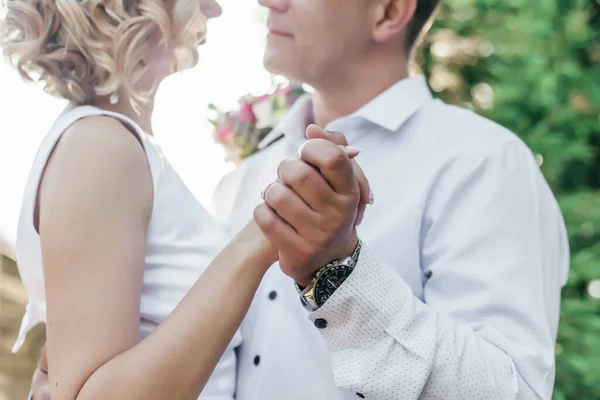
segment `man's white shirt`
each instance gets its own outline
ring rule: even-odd
[[[238,352],[238,400],[445,399],[550,399],[554,380],[554,352],[560,308],[560,289],[567,280],[569,260],[568,242],[560,210],[530,150],[510,131],[469,111],[433,99],[423,76],[402,80],[351,115],[332,122],[325,128],[345,133],[351,145],[362,150],[357,159],[369,179],[375,198],[357,232],[365,244],[355,271],[318,312],[310,314],[302,307],[292,281],[275,266],[265,276],[242,327],[243,344]],[[299,99],[285,119],[262,143],[282,138],[245,161],[219,184],[212,201],[213,212],[233,236],[251,218],[254,207],[261,202],[260,189],[275,179],[277,167],[284,158],[294,156],[305,141],[305,128],[312,115],[310,95]]]

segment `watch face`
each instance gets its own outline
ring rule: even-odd
[[[333,294],[338,287],[345,281],[352,272],[353,268],[346,265],[339,265],[326,269],[319,277],[315,287],[315,293],[314,297],[316,302],[319,307],[323,305]]]

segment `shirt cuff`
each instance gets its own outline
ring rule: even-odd
[[[380,340],[382,335],[386,335],[388,328],[402,326],[408,323],[412,314],[412,310],[415,306],[412,291],[399,275],[377,257],[363,242],[362,248],[356,267],[347,279],[334,293],[323,306],[316,311],[309,314],[309,318],[319,327],[331,351],[339,351],[350,348],[362,347]]]

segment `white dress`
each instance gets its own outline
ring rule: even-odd
[[[39,236],[34,227],[34,210],[39,183],[48,158],[62,134],[76,121],[86,117],[103,115],[116,118],[129,127],[138,135],[142,143],[150,166],[154,187],[154,197],[153,210],[148,230],[140,314],[140,340],[152,332],[174,309],[209,264],[229,240],[227,234],[198,202],[163,156],[159,148],[139,126],[125,116],[89,106],[81,106],[66,112],[59,117],[41,144],[39,148],[31,169],[24,194],[18,227],[16,251],[19,271],[29,296],[29,300],[17,342],[12,350],[16,352],[21,346],[27,333],[36,325],[46,320],[46,308],[42,261]],[[235,393],[236,375],[236,357],[234,349],[241,343],[241,335],[237,333],[201,395],[202,399],[221,400],[232,399]]]

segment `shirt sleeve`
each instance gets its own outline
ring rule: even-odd
[[[568,267],[568,247],[563,220],[555,200],[529,150],[519,142],[507,144],[501,148],[462,157],[450,166],[434,185],[423,219],[423,236],[421,247],[421,265],[406,266],[398,259],[396,268],[385,263],[365,244],[354,272],[325,304],[309,316],[321,330],[331,352],[334,378],[340,389],[356,392],[359,398],[384,400],[395,399],[551,399],[554,376],[554,351],[556,328],[551,321],[558,318],[561,282]],[[425,276],[423,302],[416,297],[397,271],[405,268],[422,268]]]

